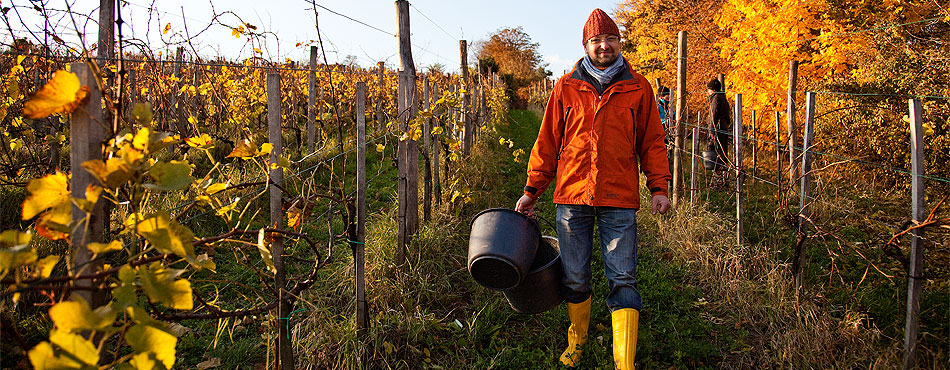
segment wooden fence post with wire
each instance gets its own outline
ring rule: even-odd
[[[317,82],[316,73],[318,57],[318,50],[316,46],[310,46],[310,57],[308,73],[308,88],[307,121],[307,140],[306,147],[307,153],[312,153],[315,149],[316,125],[317,87]]]
[[[815,94],[813,91],[806,94],[806,118],[803,139],[800,197],[800,210],[797,218],[798,232],[798,241],[794,253],[793,270],[795,275],[796,287],[800,288],[803,284],[805,265],[807,261],[807,249],[805,243],[807,236],[805,231],[806,223],[811,217],[809,210],[810,202],[814,201],[809,196],[811,176],[811,161],[812,157],[811,152],[813,143]]]
[[[789,164],[789,189],[796,180],[796,165],[798,154],[796,150],[797,140],[796,113],[797,74],[798,68],[798,60],[792,60],[789,64],[789,76],[787,102],[787,117]]]
[[[283,169],[279,165],[282,148],[281,111],[280,75],[276,73],[267,73],[266,79],[268,133],[269,142],[273,145],[270,155],[270,161],[271,167],[269,177],[270,225],[277,229],[284,229],[282,190],[277,185],[283,183]],[[276,369],[287,370],[294,370],[294,361],[293,352],[290,341],[289,325],[290,305],[287,300],[286,275],[283,258],[283,237],[274,237],[271,243],[271,252],[275,270],[275,286],[277,290],[277,317],[278,335],[275,342]]]
[[[776,186],[777,188],[776,197],[777,202],[781,200],[782,188],[782,158],[781,129],[780,111],[775,110],[775,144],[776,166]]]
[[[473,142],[473,128],[470,113],[469,115],[470,105],[469,98],[471,93],[468,80],[467,45],[467,40],[460,40],[460,69],[461,89],[460,89],[462,105],[462,114],[464,121],[462,148],[463,155],[467,157],[470,153]]]
[[[426,117],[423,122],[422,136],[423,138],[423,148],[421,152],[423,156],[424,166],[424,186],[423,209],[423,220],[427,223],[430,219],[431,213],[432,191],[431,145],[430,130],[432,118]],[[430,100],[431,96],[430,84],[428,78],[424,78],[423,89],[423,96],[424,108],[427,114],[431,114],[432,105]]]
[[[918,226],[911,231],[911,245],[909,259],[904,347],[903,364],[903,369],[908,370],[916,367],[916,358],[918,339],[920,308],[920,299],[924,277],[924,230]],[[922,107],[920,99],[908,99],[910,126],[911,158],[912,189],[911,216],[912,223],[918,223],[927,219],[927,210],[925,202],[925,180],[926,170],[924,158],[924,147]]]
[[[103,160],[103,145],[107,139],[107,133],[104,124],[104,116],[100,102],[103,94],[99,89],[95,74],[87,63],[70,63],[70,70],[77,75],[80,84],[89,87],[88,100],[70,115],[70,191],[73,198],[86,199],[86,188],[96,183],[92,174],[82,167],[82,163],[89,160]],[[86,247],[89,242],[101,242],[107,220],[104,206],[106,202],[104,195],[95,204],[89,218],[86,218],[86,213],[74,204],[72,208],[72,220],[83,220],[73,227],[71,233],[72,255],[68,267],[70,276],[77,276],[86,273],[96,272],[99,263],[92,262],[92,252]],[[104,295],[95,291],[92,279],[80,279],[73,282],[77,289],[72,292],[71,299],[82,298],[93,308],[106,304]]]
[[[676,208],[682,195],[682,189],[684,182],[683,175],[682,152],[684,147],[685,135],[685,124],[682,120],[686,110],[686,98],[687,38],[687,31],[680,31],[678,37],[678,54],[676,99],[677,99],[676,107],[675,124],[676,129],[675,148],[673,152],[673,165],[672,206]]]
[[[356,117],[357,139],[356,219],[354,240],[350,242],[354,257],[354,261],[356,313],[356,320],[357,334],[360,339],[365,339],[369,327],[368,308],[365,291],[365,226],[367,206],[366,201],[366,121],[365,117],[367,88],[365,82],[359,81],[356,86]]]
[[[737,245],[741,246],[743,241],[744,227],[744,205],[743,190],[745,175],[743,167],[743,118],[742,114],[743,110],[743,94],[735,94],[734,115],[734,132],[735,162],[736,186],[735,185],[736,197],[737,224],[736,229]],[[719,76],[723,79],[723,74]]]
[[[432,169],[433,190],[435,201],[437,205],[441,204],[441,190],[440,173],[439,164],[440,166],[441,137],[448,132],[443,128],[442,133],[438,136],[435,139],[431,146],[432,153],[431,156],[433,162]],[[440,92],[437,84],[434,81],[432,88],[433,95],[432,100],[437,102],[440,97]],[[437,125],[441,127],[444,126],[437,116],[433,120],[433,129]]]
[[[406,262],[408,246],[418,227],[418,149],[416,141],[412,139],[410,123],[415,116],[416,100],[416,72],[412,56],[410,39],[409,4],[407,0],[397,0],[395,4],[397,9],[400,66],[398,92],[398,115],[402,131],[411,134],[404,140],[400,140],[398,145],[399,181],[398,191],[399,195],[399,229],[397,239],[396,263],[401,266]]]
[[[698,183],[698,157],[697,153],[699,153],[699,127],[694,127],[692,130],[692,143],[690,185],[690,202],[694,207],[696,204],[696,198]]]

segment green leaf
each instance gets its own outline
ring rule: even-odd
[[[150,103],[136,103],[133,107],[131,113],[134,120],[141,125],[145,126],[152,122],[153,116],[152,107]]]
[[[159,262],[155,262],[146,267],[138,267],[138,273],[143,289],[150,301],[154,303],[158,302],[167,307],[175,309],[186,310],[191,310],[193,307],[193,299],[191,286],[189,281],[184,279],[174,280],[181,270],[171,270],[166,268]]]
[[[149,171],[150,176],[157,182],[153,184],[144,184],[145,187],[152,190],[163,191],[181,190],[189,187],[193,181],[191,174],[192,169],[190,165],[187,161],[174,161],[168,162],[158,162],[153,165]]]
[[[75,332],[85,330],[101,330],[110,326],[115,320],[116,314],[110,306],[102,306],[93,311],[82,298],[76,301],[62,301],[56,304],[49,309],[49,314],[58,329],[67,332]]]
[[[43,342],[29,351],[28,356],[32,365],[36,370],[89,369],[96,369],[96,365],[99,361],[99,354],[93,343],[79,335],[53,329],[50,334],[50,342]]]
[[[129,329],[126,333],[125,339],[132,349],[138,354],[146,353],[151,354],[167,368],[171,368],[174,364],[175,360],[175,349],[177,342],[177,338],[172,334],[162,329],[155,326],[144,324],[137,324]]]

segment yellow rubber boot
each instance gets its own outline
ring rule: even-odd
[[[591,298],[589,298],[580,304],[568,303],[568,313],[571,324],[568,331],[568,347],[560,357],[560,362],[566,366],[573,367],[579,363],[583,351],[581,347],[587,342],[591,305]]]
[[[620,370],[634,370],[634,362],[636,354],[636,346],[638,330],[638,322],[639,314],[638,310],[630,308],[616,310],[612,313],[613,345],[613,349],[615,369]]]

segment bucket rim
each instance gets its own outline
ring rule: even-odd
[[[509,208],[497,207],[499,208],[491,208],[483,210],[478,213],[474,215],[470,221],[470,228],[478,218],[482,215],[487,213],[498,212],[503,212],[515,214],[530,222],[528,223],[533,226],[540,236],[540,227],[537,220],[532,219],[521,213]]]
[[[472,260],[468,265],[469,275],[481,285],[492,290],[503,291],[509,290],[515,288],[523,282],[525,277],[531,273],[529,272],[523,275],[517,273],[518,279],[514,285],[506,287],[494,287],[488,285],[495,285],[493,284],[486,284],[479,279],[475,275],[471,273],[472,265],[479,261],[487,259],[491,259],[502,262],[508,265],[518,273],[521,269],[510,261],[507,260],[494,255],[482,255]]]
[[[554,263],[558,262],[559,264],[561,255],[559,245],[556,249],[557,253],[555,257],[550,261],[544,265],[530,271],[528,273],[526,276],[545,270],[551,267]],[[541,243],[544,243],[545,240],[554,240],[555,243],[559,243],[558,242],[557,238],[552,236],[542,236]]]

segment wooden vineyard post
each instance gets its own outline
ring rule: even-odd
[[[431,142],[430,138],[431,130],[431,118],[426,117],[423,122],[423,130],[422,134],[423,140],[423,150],[422,150],[424,165],[424,186],[423,209],[423,220],[427,223],[430,219],[432,195],[432,181],[431,158]],[[426,112],[431,114],[430,89],[429,79],[425,78],[423,82],[423,94],[424,108]]]
[[[695,205],[698,182],[698,171],[699,135],[699,128],[695,126],[692,130],[692,145],[690,191],[690,201],[691,205]]]
[[[915,228],[911,233],[911,245],[909,259],[908,284],[905,326],[903,369],[908,370],[916,367],[916,358],[919,326],[920,306],[920,299],[924,277],[924,232],[922,228]],[[926,167],[925,167],[922,107],[919,99],[908,99],[910,123],[912,191],[911,216],[913,223],[919,223],[927,218],[927,210],[925,202],[925,183]]]
[[[183,139],[187,137],[185,133],[188,126],[187,120],[184,116],[184,101],[179,99],[180,91],[182,84],[181,80],[182,76],[181,70],[182,68],[182,60],[185,47],[179,46],[176,50],[174,69],[174,76],[178,79],[175,85],[175,89],[172,93],[172,101],[171,106],[174,110],[175,120],[170,120],[175,126],[175,130],[180,136]]]
[[[797,143],[796,112],[797,73],[798,67],[798,61],[792,60],[789,65],[789,77],[787,103],[787,112],[789,164],[789,185],[794,184],[796,177],[796,166],[797,156],[796,147]]]
[[[796,286],[800,288],[802,286],[804,277],[804,267],[807,259],[807,255],[805,245],[805,231],[806,217],[810,217],[809,212],[809,207],[811,200],[809,197],[809,191],[811,176],[811,147],[813,142],[814,112],[815,96],[813,92],[806,93],[806,118],[804,131],[801,175],[800,201],[800,210],[797,221],[798,225],[798,242],[796,246],[793,264],[793,271],[795,272]]]
[[[781,125],[780,112],[775,110],[775,135],[776,173],[777,201],[780,201],[782,192],[782,153],[781,146],[782,148],[781,139]]]
[[[86,63],[71,63],[70,70],[77,75],[81,84],[89,87],[88,100],[70,115],[70,169],[71,173],[70,186],[71,197],[86,199],[86,190],[89,185],[96,184],[94,177],[81,164],[87,160],[103,159],[103,145],[108,136],[103,124],[103,113],[100,102],[102,94],[98,87],[95,75]],[[68,266],[70,275],[75,276],[96,272],[98,263],[90,263],[93,253],[86,247],[89,242],[101,242],[105,228],[106,218],[104,197],[100,197],[100,201],[95,204],[87,223],[80,222],[72,228],[71,239],[73,248],[70,262]],[[105,303],[103,295],[89,290],[75,290],[72,294],[72,299],[83,298],[93,309]],[[86,216],[85,212],[73,204],[72,215],[73,220],[83,220]],[[91,289],[93,285],[91,280],[78,280],[73,283],[78,287]]]
[[[359,81],[356,86],[357,163],[356,218],[356,226],[355,240],[350,243],[354,254],[354,264],[356,300],[356,321],[357,333],[360,338],[365,338],[369,325],[368,308],[365,291],[365,224],[367,207],[366,202],[366,124],[365,119],[367,88],[365,82]]]
[[[744,201],[743,190],[745,175],[743,168],[743,153],[742,148],[743,136],[743,119],[742,115],[743,109],[743,94],[735,94],[734,117],[734,141],[735,153],[736,193],[737,226],[736,230],[737,245],[741,246],[743,241],[744,227]]]
[[[383,110],[384,84],[384,62],[378,62],[378,69],[377,73],[378,83],[377,87],[378,87],[376,103],[376,130],[379,130],[387,126],[384,120]]]
[[[755,109],[751,109],[751,135],[750,135],[752,146],[751,145],[752,152],[752,176],[754,182],[756,174],[758,147],[758,141],[756,119],[756,113]]]
[[[317,66],[318,50],[316,46],[310,46],[310,61],[308,73],[308,82],[307,127],[307,138],[306,149],[307,153],[312,153],[315,149],[316,126],[317,90],[317,83],[316,72]]]
[[[406,261],[409,243],[418,226],[418,149],[416,141],[410,137],[404,140],[400,140],[398,145],[399,181],[398,189],[399,217],[399,229],[397,237],[397,245],[396,264],[402,266]],[[399,32],[398,31],[400,65],[398,95],[398,114],[401,129],[406,133],[410,128],[409,124],[415,116],[416,100],[416,72],[412,56],[410,39],[409,4],[407,0],[397,0],[395,4],[397,9]]]
[[[684,146],[685,136],[685,124],[681,123],[686,110],[686,74],[687,62],[686,58],[687,54],[687,31],[680,31],[678,37],[678,63],[677,70],[676,109],[675,124],[676,130],[675,147],[673,153],[673,181],[672,204],[673,208],[676,208],[682,195],[682,188],[684,183],[683,178],[682,150]]]
[[[433,162],[432,167],[432,174],[431,178],[433,182],[432,188],[434,195],[435,201],[437,205],[441,204],[441,188],[439,164],[440,166],[441,137],[447,133],[443,128],[442,133],[435,137],[433,143],[426,148],[431,148],[432,152],[430,156]],[[437,102],[440,97],[439,89],[437,83],[433,82],[432,88],[431,90],[433,95],[431,100]],[[437,116],[433,120],[433,129],[436,125],[443,126]]]
[[[460,56],[461,86],[462,114],[464,120],[464,124],[462,146],[463,155],[467,157],[470,153],[472,142],[473,129],[472,125],[471,116],[469,113],[470,105],[469,99],[471,91],[469,91],[467,53],[467,40],[460,40]]]
[[[275,228],[282,229],[284,225],[282,193],[281,189],[275,185],[283,182],[283,168],[277,165],[282,151],[280,77],[278,73],[268,73],[266,77],[268,134],[269,141],[273,146],[270,156],[271,167],[269,177],[271,184],[269,184],[270,208],[270,225]],[[277,324],[278,328],[278,335],[275,342],[276,352],[276,368],[283,370],[294,370],[294,361],[287,321],[289,317],[291,305],[288,301],[283,255],[284,251],[282,237],[276,237],[271,244],[271,252],[275,269],[275,285],[278,290]]]

